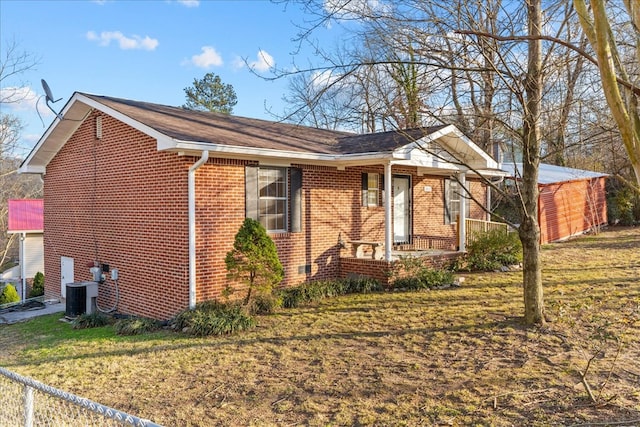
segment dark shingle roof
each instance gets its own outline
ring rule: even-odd
[[[446,127],[446,125],[395,131],[390,131],[349,136],[340,138],[338,145],[338,149],[341,154],[352,154],[378,152],[388,152],[413,142],[421,138]]]
[[[400,131],[394,131],[366,134],[356,134],[345,132],[326,130],[298,125],[235,116],[218,113],[194,111],[181,108],[150,103],[96,95],[81,94],[91,99],[115,110],[169,137],[181,141],[198,142],[245,147],[325,154],[354,154],[388,152],[405,145],[445,127],[446,125]]]
[[[181,141],[198,142],[245,147],[330,154],[334,153],[338,138],[352,134],[313,128],[278,122],[247,118],[217,113],[188,110],[182,108],[102,96],[84,95],[168,136]]]

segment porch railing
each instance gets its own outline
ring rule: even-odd
[[[508,224],[504,223],[488,221],[472,219],[465,219],[466,231],[466,237],[465,242],[467,246],[474,241],[475,236],[479,233],[483,233],[494,230],[503,230],[506,232],[510,232],[510,227]],[[458,228],[458,232],[460,231]]]

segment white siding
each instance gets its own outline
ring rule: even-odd
[[[24,242],[25,248],[25,261],[25,274],[27,278],[33,278],[38,271],[44,273],[44,257],[43,238],[43,234],[39,233],[37,234],[27,234]]]

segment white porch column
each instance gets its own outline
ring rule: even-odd
[[[391,258],[393,242],[392,215],[392,171],[391,162],[389,162],[385,165],[384,180],[384,188],[385,192],[384,196],[385,212],[385,261],[391,261]]]
[[[458,223],[459,231],[459,251],[462,252],[466,251],[466,212],[467,196],[468,192],[466,184],[466,173],[460,173],[458,177],[459,181],[460,195],[460,201],[459,224]]]

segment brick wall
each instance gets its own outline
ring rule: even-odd
[[[400,278],[406,276],[403,272],[398,261],[394,261],[388,262],[383,260],[379,260],[356,258],[346,256],[340,259],[340,277],[344,278],[357,277],[368,277],[378,280],[384,287],[396,278]],[[463,255],[459,252],[452,252],[418,258],[422,266],[430,268],[443,268]]]
[[[95,116],[93,112],[50,162],[44,180],[44,191],[46,296],[59,297],[61,293],[60,256],[74,258],[74,281],[90,280],[89,264],[98,261],[119,269],[120,311],[165,319],[188,304],[187,171],[192,159],[157,151],[155,140],[108,116],[103,115],[103,139],[95,139]],[[100,286],[100,305],[107,308],[113,305],[113,283],[109,281]]]
[[[100,113],[92,113],[47,166],[45,178],[45,249],[46,293],[48,297],[60,297],[60,256],[74,258],[74,281],[90,280],[89,265],[96,260],[120,271],[120,312],[165,319],[188,307],[188,230],[187,171],[197,158],[156,151],[156,140],[108,116],[103,115],[103,139],[95,139],[95,116]],[[303,170],[302,207],[302,232],[272,234],[281,261],[285,267],[284,286],[295,285],[307,280],[334,278],[341,275],[339,240],[368,239],[384,240],[384,207],[361,207],[361,173],[366,172],[384,173],[382,166],[348,168],[341,170],[331,167],[293,164]],[[218,297],[228,283],[224,259],[245,216],[244,171],[247,161],[212,158],[196,172],[196,213],[197,301]],[[444,225],[442,177],[417,176],[415,168],[394,167],[394,174],[410,175],[414,206],[413,233],[438,236],[455,240],[455,225]],[[100,289],[100,305],[107,307],[113,304],[113,283],[108,280]],[[474,194],[484,201],[484,187],[477,183],[471,183]],[[472,217],[483,216],[474,207]],[[433,191],[423,191],[429,185]]]

